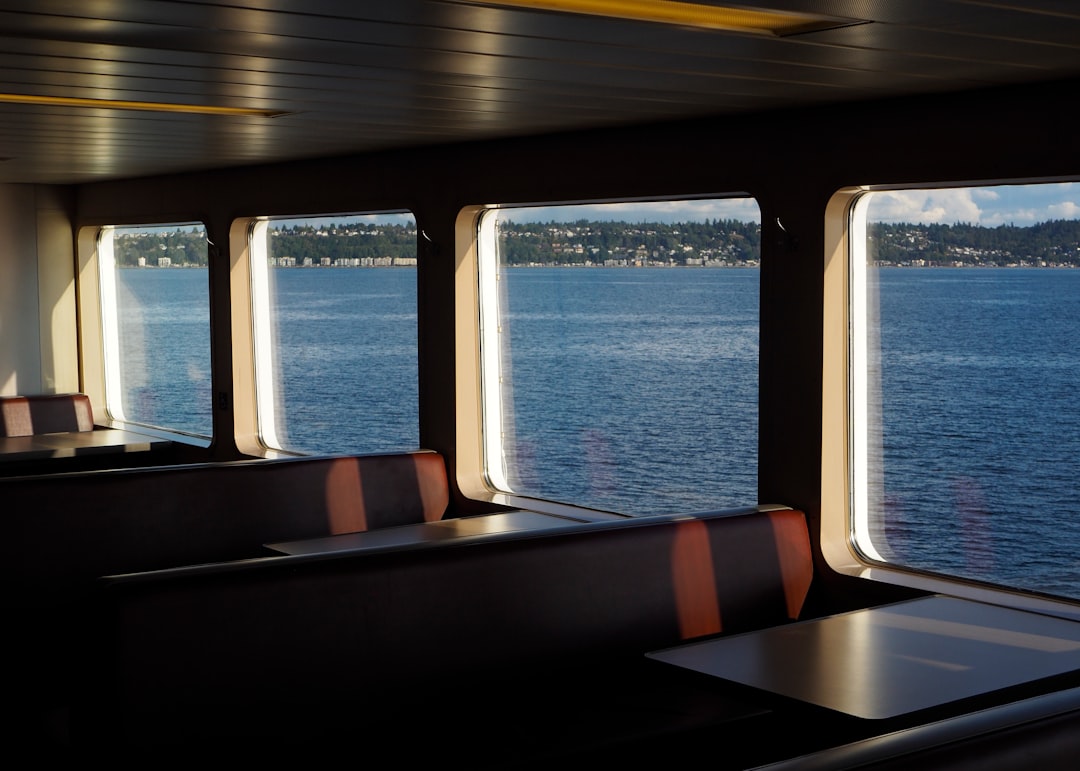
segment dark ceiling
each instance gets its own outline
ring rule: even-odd
[[[29,0],[0,3],[0,93],[75,99],[246,107],[286,113],[277,117],[201,115],[100,106],[0,104],[0,182],[71,183],[345,154],[439,143],[676,119],[1039,82],[1080,75],[1080,4],[1074,0],[995,2],[972,0],[779,0],[740,6],[824,14],[842,21],[837,28],[788,36],[737,33],[447,0],[304,0],[243,0],[196,2],[165,0]]]

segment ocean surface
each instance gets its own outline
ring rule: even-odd
[[[674,511],[709,510],[757,501],[758,270],[754,269],[618,268],[513,268],[503,272],[503,292],[509,311],[501,326],[511,354],[504,359],[504,401],[507,474],[511,489],[526,495],[578,502],[592,507],[637,515]]]
[[[1080,468],[1080,271],[1062,269],[882,268],[870,277],[880,316],[880,433],[873,456],[881,461],[870,530],[880,555],[914,567],[1080,598],[1080,505],[1075,501]],[[504,274],[510,311],[503,327],[512,351],[505,360],[506,474],[516,491],[635,514],[738,506],[756,500],[758,272],[754,269],[519,268]],[[418,447],[415,272],[412,268],[360,269],[277,269],[280,402],[289,420],[277,428],[285,446],[312,452],[374,452]],[[142,420],[209,435],[211,401],[205,270],[120,270],[125,290],[138,299],[142,346],[148,380],[136,390]]]
[[[877,293],[880,303],[883,484],[883,505],[877,515],[878,546],[882,554],[912,566],[1080,598],[1080,334],[1080,270],[1039,268],[884,269],[878,270]]]

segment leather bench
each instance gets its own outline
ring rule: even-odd
[[[167,744],[178,735],[193,746],[235,742],[237,748],[362,739],[366,754],[394,748],[392,737],[414,724],[418,744],[409,753],[449,746],[437,737],[452,739],[465,761],[514,741],[598,741],[703,718],[696,697],[689,707],[685,693],[661,703],[658,689],[650,687],[645,652],[704,635],[730,633],[783,623],[799,616],[813,576],[810,542],[802,511],[752,508],[688,516],[666,516],[573,525],[554,531],[497,534],[463,543],[439,542],[430,548],[274,557],[104,578],[87,610],[88,680],[77,690],[88,699],[74,710],[74,735],[90,742]],[[756,707],[722,701],[714,708],[729,720],[755,715]],[[458,711],[464,733],[440,721]]]
[[[450,498],[443,456],[429,450],[376,455],[322,456],[87,471],[0,479],[7,557],[0,568],[3,579],[0,601],[8,606],[33,605],[80,590],[101,575],[159,569],[192,564],[259,557],[267,553],[263,543],[309,538],[442,519]]]

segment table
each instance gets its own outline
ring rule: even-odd
[[[525,511],[514,511],[485,515],[448,519],[310,539],[265,544],[266,548],[286,554],[309,554],[336,551],[350,551],[393,546],[416,545],[472,536],[517,531],[543,530],[576,524],[575,520],[557,516]]]
[[[120,429],[97,429],[90,431],[68,432],[8,437],[0,437],[0,462],[58,458],[115,453],[145,452],[167,448],[172,443],[168,440]]]
[[[891,718],[994,691],[1080,670],[1080,622],[941,595],[930,596],[726,637],[720,637],[648,653],[649,658],[868,720]]]

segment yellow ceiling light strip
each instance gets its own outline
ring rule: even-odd
[[[860,23],[856,20],[792,13],[744,9],[668,0],[491,0],[487,2],[482,0],[482,4],[591,15],[687,26],[710,29],[782,36]]]
[[[109,109],[148,111],[210,115],[250,117],[276,117],[287,113],[281,111],[219,106],[101,99],[0,93],[0,103]]]

